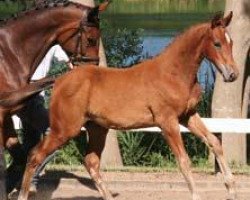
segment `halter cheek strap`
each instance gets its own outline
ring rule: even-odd
[[[86,33],[85,27],[98,27],[98,25],[94,23],[88,22],[82,20],[80,23],[80,25],[75,34],[73,34],[73,37],[76,33],[77,35],[77,41],[74,54],[71,56],[70,57],[71,62],[76,65],[83,62],[83,63],[88,62],[86,63],[92,62],[96,64],[100,63],[99,62],[99,57],[93,57],[85,56],[88,47],[95,47],[99,48],[99,39],[97,39],[87,38],[87,42],[85,50],[85,53],[84,50],[84,45],[82,39],[83,33]]]

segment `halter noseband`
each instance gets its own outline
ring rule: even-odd
[[[84,44],[82,40],[83,33],[86,33],[85,27],[95,27],[99,28],[99,23],[89,22],[84,19],[83,18],[80,22],[79,26],[74,33],[67,38],[63,43],[66,43],[75,36],[77,35],[77,38],[75,50],[70,57],[70,62],[74,64],[74,65],[78,65],[80,63],[89,63],[98,64],[99,62],[99,57],[94,57],[86,56],[86,53],[87,49],[84,53],[83,50]],[[87,44],[85,45],[86,49],[89,47],[95,47],[99,48],[99,38],[97,39],[87,38]]]
[[[74,64],[76,65],[80,63],[85,63],[85,62],[89,63],[89,62],[97,64],[99,63],[99,57],[93,57],[85,56],[85,53],[87,52],[83,52],[83,49],[84,45],[82,40],[82,36],[85,31],[86,33],[85,27],[99,27],[99,24],[94,23],[85,21],[86,20],[81,20],[80,25],[75,34],[73,34],[73,37],[76,33],[77,35],[77,41],[75,49],[75,51],[70,57],[70,61]],[[92,38],[87,38],[87,42],[86,47],[94,47],[99,46],[99,40],[91,39]]]

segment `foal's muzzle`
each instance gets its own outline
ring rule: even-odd
[[[221,68],[221,72],[223,76],[225,82],[232,82],[236,80],[238,76],[238,72],[235,72],[235,71],[232,66],[221,65],[220,70]]]

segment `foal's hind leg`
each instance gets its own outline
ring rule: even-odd
[[[104,148],[107,134],[109,130],[96,124],[92,122],[89,122],[86,126],[89,135],[89,139],[87,151],[85,159],[85,166],[94,182],[98,190],[102,196],[104,200],[112,200],[113,198],[111,194],[107,188],[105,183],[103,181],[100,174],[100,164],[101,154]]]
[[[200,137],[213,152],[214,153],[219,164],[220,169],[223,174],[226,187],[228,190],[230,195],[229,199],[236,199],[236,194],[235,183],[234,178],[230,169],[224,157],[222,147],[219,141],[216,136],[213,135],[205,126],[200,117],[198,113],[193,114],[184,125],[188,127],[189,130],[197,136]]]
[[[200,198],[197,191],[196,186],[193,179],[191,170],[190,165],[190,161],[188,156],[184,147],[183,141],[180,133],[178,120],[175,117],[169,118],[165,121],[161,120],[160,125],[161,130],[162,128],[163,134],[175,156],[178,162],[181,171],[184,177],[188,184],[189,189],[192,195],[192,199],[195,200],[200,200]]]

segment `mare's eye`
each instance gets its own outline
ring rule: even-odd
[[[220,49],[221,47],[221,43],[219,42],[215,42],[214,45],[217,49]]]

